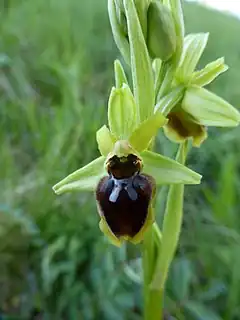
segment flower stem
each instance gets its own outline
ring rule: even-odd
[[[143,245],[142,263],[143,269],[144,284],[143,288],[144,298],[144,320],[163,320],[163,290],[158,290],[151,288],[151,284],[155,269],[157,258],[160,253],[161,245],[161,233],[157,224],[155,222],[152,227],[146,234],[144,238]]]

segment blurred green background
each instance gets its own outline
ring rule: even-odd
[[[140,247],[129,246],[118,249],[109,244],[98,228],[98,218],[93,194],[68,194],[58,197],[53,194],[51,186],[66,175],[85,164],[98,155],[94,132],[106,122],[107,99],[113,82],[113,60],[120,55],[113,41],[108,20],[106,1],[86,0],[1,0],[0,24],[0,191],[0,319],[79,319],[128,320],[141,319],[142,307]],[[192,150],[187,165],[204,175],[203,182],[200,186],[186,187],[184,224],[179,248],[171,270],[166,292],[166,319],[191,320],[240,320],[240,207],[238,201],[240,194],[239,168],[240,150],[240,129],[209,129],[209,138],[200,149]],[[240,109],[240,20],[193,4],[185,4],[185,11],[187,32],[210,31],[209,44],[200,64],[204,64],[222,55],[231,69],[211,85],[210,89],[227,99],[236,107]],[[167,155],[174,156],[176,146],[170,143],[160,133],[157,143],[157,150]],[[158,217],[161,221],[166,191],[163,187],[157,199]]]

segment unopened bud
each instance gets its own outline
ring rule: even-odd
[[[176,39],[177,41],[173,18],[171,12],[168,7],[162,4],[158,1],[154,1],[150,3],[148,10],[148,14],[147,18],[148,22],[148,26],[147,43],[149,52],[152,58],[159,58],[164,61],[168,60],[174,53],[176,49]]]
[[[127,36],[128,31],[127,28],[127,23],[126,16],[124,10],[123,1],[121,0],[114,0],[116,8],[116,13],[118,21],[119,24],[121,28],[124,35]]]

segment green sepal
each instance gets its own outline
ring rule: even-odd
[[[128,81],[126,75],[122,66],[119,60],[115,60],[114,63],[115,80],[115,84],[116,88],[120,88],[122,87],[124,83],[128,85]]]
[[[176,250],[181,229],[183,213],[183,206],[184,184],[179,184],[177,185],[171,185],[169,189],[166,208],[164,216],[162,232],[161,245],[161,249],[156,265],[155,273],[152,280],[151,287],[154,290],[163,290],[167,277],[168,271]],[[187,143],[183,143],[179,148],[179,151],[175,160],[183,165],[185,162],[187,150]]]
[[[176,34],[174,22],[171,12],[167,6],[158,1],[152,1],[148,8],[148,25],[147,44],[150,54],[152,58],[159,58],[163,61],[168,60],[174,53],[176,49],[176,43],[177,39]]]
[[[194,72],[192,76],[191,83],[191,84],[199,86],[205,86],[212,82],[215,79],[221,74],[228,70],[228,66],[224,63],[224,58],[222,57],[208,64],[201,70]]]
[[[229,127],[233,127],[238,125],[240,121],[240,112],[231,105],[223,99],[211,92],[203,88],[196,86],[190,86],[186,91],[184,98],[182,102],[182,109],[189,113],[193,117],[194,117],[196,122],[202,125],[209,126]]]
[[[61,194],[66,192],[75,191],[94,191],[99,181],[106,173],[104,167],[105,157],[101,156],[91,162],[85,166],[77,170],[53,186],[53,189],[56,194]]]
[[[113,150],[116,139],[107,127],[108,126],[104,125],[97,131],[96,135],[96,139],[98,144],[98,148],[102,156],[106,156]]]
[[[130,89],[126,84],[122,84],[124,85],[119,89],[113,87],[109,98],[108,109],[108,121],[111,133],[118,139],[127,139],[136,127],[138,123],[137,122],[137,109],[135,101]]]
[[[114,0],[108,0],[108,10],[110,22],[114,40],[126,63],[130,65],[130,50],[129,43],[125,34],[124,30],[119,22],[116,5]]]
[[[154,114],[149,118],[141,123],[135,130],[130,137],[129,140],[130,145],[137,151],[140,152],[148,148],[149,145],[151,141],[157,134],[158,130],[162,127],[167,123],[167,119],[159,112],[158,112]]]
[[[154,104],[155,100],[154,85],[153,73],[150,59],[144,37],[139,20],[135,6],[133,0],[124,0],[124,4],[128,27],[128,34],[130,46],[131,58],[131,67],[133,83],[133,89],[134,95],[138,109],[138,114],[140,117],[140,121],[146,120],[153,112]]]
[[[143,172],[153,177],[157,185],[170,184],[199,184],[201,181],[201,175],[191,170],[177,162],[171,159],[156,153],[148,151],[143,151],[141,155],[143,162]]]
[[[200,33],[196,34],[190,34],[184,38],[184,45],[182,55],[180,62],[180,65],[176,74],[176,78],[178,82],[188,84],[191,79],[193,71],[194,71],[205,48],[208,40],[209,34],[207,33]]]

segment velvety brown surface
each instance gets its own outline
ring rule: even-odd
[[[181,111],[176,111],[178,112],[170,112],[167,117],[169,120],[167,125],[177,132],[180,136],[184,138],[201,136],[204,129],[204,126],[202,126],[189,120],[185,113]]]
[[[140,230],[144,224],[147,217],[149,204],[151,199],[153,188],[153,182],[151,178],[143,174],[136,174],[135,176],[127,179],[119,180],[116,179],[111,176],[102,178],[98,185],[96,193],[96,197],[101,211],[100,214],[104,215],[105,219],[113,233],[118,237],[120,236],[127,235],[131,237],[135,236]]]

